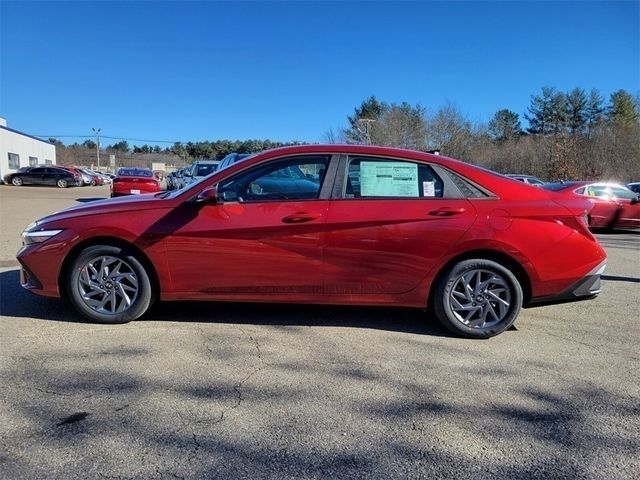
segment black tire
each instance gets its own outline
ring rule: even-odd
[[[80,313],[87,318],[98,323],[117,324],[126,323],[143,315],[153,303],[155,296],[150,278],[145,268],[135,255],[119,247],[104,245],[99,245],[86,248],[73,261],[68,271],[66,284],[69,300]],[[85,266],[104,257],[114,258],[126,265],[126,272],[134,275],[137,280],[137,291],[130,306],[120,312],[112,313],[104,313],[97,310],[88,305],[83,298],[81,289],[86,287],[81,284],[81,275]],[[102,286],[106,289],[111,285],[111,293],[116,299],[116,285],[123,285],[116,282],[110,283],[108,277]],[[99,300],[104,297],[93,297]],[[111,308],[114,304],[107,303]]]
[[[12,185],[17,186],[21,186],[23,185],[23,181],[21,177],[17,176],[14,176],[11,181]]]
[[[56,185],[60,188],[66,188],[68,187],[68,183],[67,180],[63,179],[58,179],[56,183]]]
[[[434,312],[443,326],[455,334],[471,338],[489,338],[495,336],[511,327],[517,318],[523,302],[523,294],[521,285],[513,273],[501,264],[487,259],[470,259],[459,262],[448,269],[440,278],[435,286],[432,298]],[[498,314],[492,320],[481,325],[470,325],[463,320],[462,315],[471,314],[471,322],[482,322],[469,310],[463,310],[461,315],[455,312],[452,303],[463,295],[460,287],[469,275],[473,279],[484,278],[487,283],[485,290],[495,289],[487,295],[481,291],[477,293],[469,293],[470,300],[462,299],[463,303],[471,309],[476,309],[479,318],[485,310]],[[504,291],[502,299],[503,305],[508,298],[508,306],[503,306],[503,310],[499,310],[500,306],[493,293],[501,291],[504,285]],[[492,283],[489,278],[499,279],[500,283]],[[479,272],[477,277],[473,277],[474,272]]]

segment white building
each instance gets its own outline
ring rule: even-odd
[[[5,119],[0,116],[0,181],[8,174],[16,171],[22,167],[49,164],[56,164],[56,150],[54,145],[46,141],[8,127]]]

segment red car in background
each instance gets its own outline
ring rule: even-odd
[[[93,186],[97,186],[104,185],[104,178],[100,175],[93,171],[86,168],[78,167],[76,167],[79,171],[86,175],[90,178],[92,187]]]
[[[18,253],[22,286],[35,294],[67,298],[86,318],[105,323],[124,323],[142,316],[156,299],[403,306],[431,310],[445,327],[462,336],[484,338],[499,334],[513,324],[522,306],[588,298],[598,295],[607,255],[588,229],[586,215],[593,205],[583,197],[559,195],[447,157],[406,150],[360,145],[309,145],[275,149],[256,154],[176,191],[91,202],[47,216],[28,227],[23,234],[24,246]],[[121,168],[117,179],[129,194],[153,175]]]
[[[117,170],[116,175],[111,184],[111,197],[160,192],[160,184],[150,169],[134,168],[123,167]]]
[[[80,168],[76,167],[66,166],[59,166],[59,168],[62,168],[70,172],[75,176],[80,177],[80,186],[87,186],[92,184],[92,180],[91,176],[83,172]]]
[[[635,229],[640,228],[640,204],[638,194],[619,184],[596,182],[579,181],[573,182],[546,184],[543,188],[553,191],[566,197],[575,197],[588,198],[594,205],[588,215],[589,225],[594,228],[626,228]]]

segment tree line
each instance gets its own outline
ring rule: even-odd
[[[640,100],[624,90],[615,91],[607,100],[596,90],[586,91],[580,87],[564,93],[552,87],[543,87],[539,93],[532,95],[522,120],[519,114],[507,108],[499,109],[487,123],[473,122],[453,103],[447,103],[434,111],[416,104],[381,102],[374,96],[365,99],[347,119],[346,127],[326,131],[323,140],[328,143],[357,143],[399,147],[423,151],[439,150],[442,154],[480,165],[502,173],[532,174],[544,180],[591,179],[615,179],[623,182],[640,179]],[[251,153],[282,146],[305,144],[299,141],[281,142],[268,140],[223,140],[177,143],[167,147],[155,145],[131,145],[124,139],[102,148],[108,153],[132,156],[151,153],[177,156],[187,163],[197,159],[220,159],[232,152]],[[71,162],[89,158],[96,148],[95,142],[90,140],[65,146],[58,139],[50,138],[64,153],[63,157]]]
[[[548,180],[589,179],[615,179],[623,182],[640,179],[640,107],[638,99],[625,90],[618,90],[606,101],[597,90],[586,91],[580,87],[564,93],[552,87],[543,87],[540,93],[532,95],[523,119],[529,124],[523,129],[519,114],[506,108],[498,110],[487,123],[472,123],[453,103],[448,103],[433,112],[419,105],[383,102],[372,96],[364,100],[347,119],[347,127],[326,132],[325,140],[332,143],[365,143],[426,151],[439,150],[442,154],[481,165],[499,172],[529,174]]]
[[[131,147],[126,139],[100,148],[102,152],[118,154],[146,154],[150,153],[163,154],[170,154],[178,156],[186,161],[192,161],[198,159],[221,159],[230,153],[236,152],[241,153],[251,153],[284,146],[305,144],[299,141],[282,142],[278,141],[253,139],[249,140],[225,140],[190,142],[176,142],[172,145],[164,148],[157,145],[135,145]],[[96,142],[88,139],[81,143],[76,142],[67,146],[58,139],[49,137],[48,141],[72,155],[74,150],[79,153],[81,152],[86,156],[87,151],[96,152]]]

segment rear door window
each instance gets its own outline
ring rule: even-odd
[[[348,168],[344,194],[344,198],[443,198],[443,181],[429,165],[409,161],[362,157],[351,157],[348,162]]]
[[[631,191],[621,187],[611,187],[611,192],[615,198],[620,199],[626,199],[631,200],[636,198],[638,196],[633,192]]]

